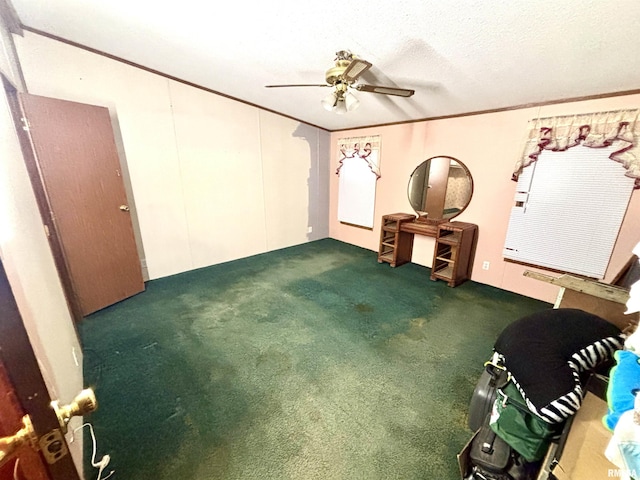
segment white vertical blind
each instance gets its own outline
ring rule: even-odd
[[[581,145],[560,152],[543,150],[536,161],[523,169],[518,181],[503,253],[504,258],[599,279],[603,278],[633,189],[634,179],[624,175],[625,171],[620,164],[608,158],[616,147],[588,148]]]

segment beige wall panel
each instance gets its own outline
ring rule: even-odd
[[[180,171],[176,149],[167,78],[52,40],[26,32],[25,37],[17,39],[17,46],[29,92],[33,94],[104,106],[110,109],[125,176],[129,174],[133,219],[139,227],[140,254],[146,261],[149,277],[153,279],[192,269],[187,232],[182,186],[180,182]]]
[[[313,222],[310,216],[311,205],[315,203],[309,196],[311,192],[309,186],[317,175],[315,171],[317,164],[311,156],[316,151],[317,139],[316,128],[312,132],[306,131],[310,129],[293,120],[267,112],[260,112],[260,137],[263,165],[266,222],[267,230],[267,250],[273,250],[307,242],[313,230]]]
[[[258,109],[253,107],[173,81],[170,85],[176,140],[178,147],[188,229],[189,241],[194,269],[248,256],[266,251],[265,214]]]
[[[40,217],[38,208],[24,162],[4,93],[0,95],[0,203],[0,254],[23,320],[51,397],[60,399],[67,404],[83,387],[82,356],[71,317]],[[82,469],[82,442],[73,442],[70,446],[77,468]],[[78,419],[74,419],[72,427],[78,426]]]

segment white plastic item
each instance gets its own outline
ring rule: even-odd
[[[640,280],[632,285],[630,289],[630,297],[626,303],[627,309],[624,314],[634,313],[640,311]],[[640,244],[639,242],[633,250],[633,252],[636,256],[640,257]]]
[[[636,394],[634,405],[634,409],[623,413],[615,427],[613,435],[605,451],[605,456],[619,469],[616,473],[615,477],[625,480],[639,478],[640,474],[640,395]]]

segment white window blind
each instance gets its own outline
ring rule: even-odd
[[[338,140],[339,157],[339,165],[336,172],[339,176],[338,203],[338,221],[367,228],[373,228],[374,220],[375,197],[377,180],[380,176],[380,148],[381,140],[379,135],[362,137],[342,138]]]
[[[634,179],[624,175],[625,171],[620,164],[608,158],[615,147],[590,148],[579,145],[560,152],[546,150],[540,153],[537,161],[524,168],[518,182],[503,253],[504,258],[525,263],[599,279],[603,278],[633,189]]]

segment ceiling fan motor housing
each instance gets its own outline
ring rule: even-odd
[[[351,62],[351,60],[337,60],[335,66],[327,70],[325,76],[326,82],[331,85],[335,85],[343,82],[343,75],[345,71]]]

